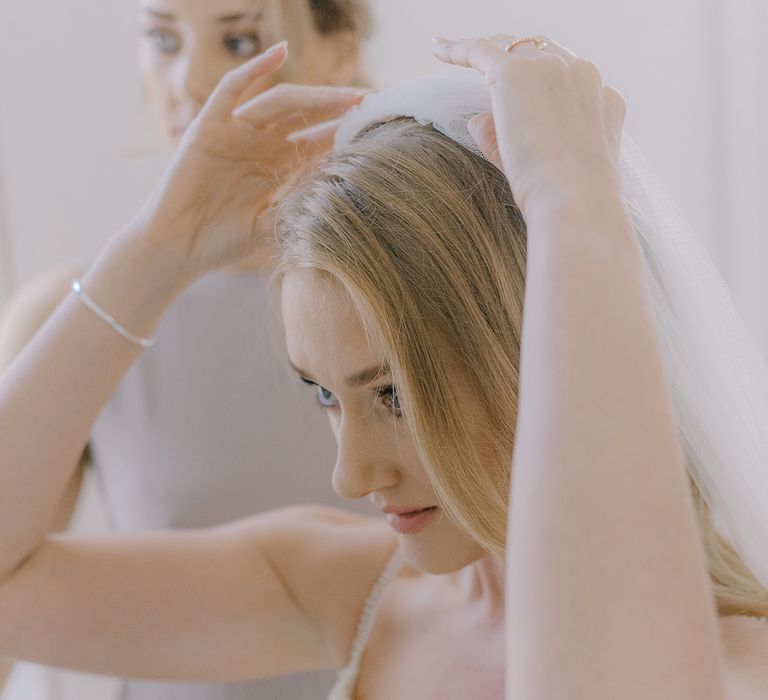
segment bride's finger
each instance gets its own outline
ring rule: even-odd
[[[567,60],[578,58],[575,54],[565,47],[546,36],[540,35],[524,37],[507,34],[500,34],[489,38],[495,43],[506,51],[514,42],[522,42],[509,49],[508,53],[516,55],[526,55],[529,57],[535,57],[539,56],[543,53],[550,55],[557,55]],[[535,43],[540,42],[540,49]]]
[[[240,101],[242,95],[248,87],[258,79],[276,71],[282,66],[287,58],[287,42],[283,41],[226,74],[216,87],[201,111],[200,118],[228,119]]]
[[[362,100],[367,91],[354,88],[339,88],[327,86],[310,86],[282,83],[264,92],[235,109],[232,113],[235,117],[243,119],[256,127],[263,127],[291,117],[296,114],[305,115],[308,124],[337,116]]]
[[[454,40],[439,38],[433,39],[433,52],[436,57],[445,62],[476,69],[485,76],[493,68],[511,56],[533,58],[539,58],[543,54],[556,55],[566,60],[575,58],[574,54],[564,47],[543,36],[531,37],[526,41],[519,41],[524,38],[506,34],[476,39]],[[537,47],[535,40],[541,42],[541,48]],[[521,42],[512,47],[515,41]]]
[[[445,38],[437,37],[432,40],[432,53],[443,62],[474,69],[485,75],[500,62],[508,58],[508,54],[496,43],[488,39],[456,40],[450,40]]]

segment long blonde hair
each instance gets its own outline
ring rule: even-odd
[[[388,359],[403,408],[404,417],[443,508],[490,553],[504,558],[511,462],[519,383],[519,364],[526,258],[526,228],[503,173],[436,131],[405,117],[371,126],[343,151],[337,153],[284,201],[278,223],[281,271],[309,268],[336,280],[349,292],[368,331],[388,349]],[[692,483],[692,496],[720,614],[768,614],[768,595],[717,530],[699,492]]]

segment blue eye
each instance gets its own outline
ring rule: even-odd
[[[240,35],[232,35],[225,37],[224,44],[227,50],[233,55],[239,58],[249,58],[258,54],[261,50],[261,42],[257,34],[242,34]]]
[[[318,385],[317,388],[317,400],[320,405],[325,408],[329,408],[334,407],[338,404],[337,400],[333,393],[323,387]]]
[[[324,409],[333,408],[338,405],[338,401],[332,392],[312,381],[301,376],[301,381],[310,386],[314,387],[316,392],[316,400],[320,407]]]
[[[160,53],[165,54],[172,54],[179,51],[181,44],[180,40],[174,33],[159,29],[153,29],[146,32],[146,36],[155,49]]]

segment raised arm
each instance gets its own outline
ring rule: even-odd
[[[52,270],[44,276],[23,288],[8,304],[0,321],[0,376],[48,318],[67,293],[72,279],[79,276],[81,271],[73,265],[66,265]],[[62,531],[68,528],[79,495],[86,455],[82,456],[63,494],[56,512],[53,517],[50,528],[51,532]],[[14,665],[0,659],[0,696]]]
[[[67,263],[52,269],[44,275],[25,286],[12,298],[5,308],[0,323],[0,377],[30,341],[69,292],[71,281],[82,274],[81,268]],[[50,525],[50,531],[61,531],[68,528],[77,500],[82,480],[82,473],[87,457],[83,452],[66,488]]]
[[[259,533],[276,531],[261,521],[247,530],[251,535],[211,533],[158,535],[156,539],[117,538],[112,544],[48,534],[51,520],[100,410],[141,348],[117,332],[70,294],[0,380],[0,656],[32,658],[54,665],[70,665],[89,670],[154,676],[184,672],[182,659],[194,660],[193,673],[218,676],[241,672],[243,667],[226,667],[222,651],[206,664],[183,644],[191,625],[208,626],[189,637],[190,644],[208,642],[220,648],[224,631],[232,642],[244,641],[249,654],[268,644],[267,630],[272,630],[278,649],[298,652],[284,663],[314,664],[328,659],[325,650],[318,652],[317,620],[311,620],[280,575],[280,563],[272,563]],[[279,179],[317,149],[326,149],[333,129],[319,130],[304,148],[286,137],[297,129],[336,117],[360,98],[359,93],[341,89],[279,86],[241,105],[240,97],[254,81],[276,71],[286,58],[286,47],[280,46],[227,74],[189,130],[174,161],[146,207],[127,228],[113,238],[82,279],[82,286],[94,301],[136,336],[150,337],[165,308],[187,283],[204,273],[253,254],[265,241],[263,224]],[[135,648],[121,669],[112,656],[125,643]],[[249,586],[238,600],[229,581],[231,572]],[[253,636],[254,609],[263,615],[261,636]],[[290,634],[284,639],[276,630],[281,618]],[[178,657],[161,651],[162,644],[177,647]],[[303,653],[300,639],[307,639],[313,654]],[[159,668],[157,658],[165,654],[170,663]],[[264,658],[277,668],[275,659],[266,652]]]
[[[299,127],[339,115],[360,97],[348,90],[280,85],[238,107],[239,96],[257,79],[275,71],[286,58],[286,48],[281,46],[243,65],[225,77],[191,127],[164,178],[143,211],[125,230],[113,237],[81,282],[89,296],[135,336],[150,336],[165,308],[187,283],[211,269],[236,262],[269,243],[263,224],[279,179],[308,154],[286,138]],[[3,446],[0,468],[0,576],[5,575],[27,558],[44,537],[55,505],[84,447],[96,416],[142,348],[120,335],[71,293],[3,376],[0,386],[0,442]],[[327,142],[313,142],[312,148],[327,148]]]
[[[475,119],[472,131],[483,148],[505,170],[528,227],[528,256],[522,344],[520,401],[513,463],[507,553],[507,697],[546,700],[550,698],[720,700],[724,697],[715,608],[691,506],[682,456],[665,382],[660,350],[646,292],[640,252],[623,202],[618,157],[624,106],[617,92],[604,87],[596,67],[552,43],[544,52],[527,42],[506,53],[512,36],[472,42],[443,42],[434,49],[440,58],[480,69],[491,85],[494,112]]]
[[[47,537],[31,559],[0,585],[0,655],[88,672],[146,679],[217,682],[248,680],[343,665],[367,594],[394,547],[393,536],[382,522],[320,506],[291,506],[216,528],[88,537],[67,534]]]
[[[5,309],[0,325],[0,377],[30,341],[69,292],[71,281],[82,274],[82,268],[69,264],[56,267],[21,289],[10,301]],[[80,457],[72,478],[66,488],[50,526],[51,532],[62,531],[68,528],[77,501],[82,480],[82,472],[87,460],[87,454],[83,453]]]

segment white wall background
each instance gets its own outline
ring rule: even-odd
[[[662,176],[716,260],[764,351],[768,351],[768,324],[765,320],[768,254],[765,225],[768,196],[768,80],[768,50],[763,39],[768,33],[768,4],[763,0],[478,0],[375,0],[379,32],[369,51],[370,75],[384,83],[441,69],[430,56],[431,35],[460,36],[506,32],[521,34],[543,32],[599,63],[607,80],[621,89],[629,104],[628,128]],[[160,167],[159,154],[152,148],[133,59],[135,35],[133,0],[1,1],[0,6],[0,306],[10,291],[59,260],[87,260],[109,234],[121,226],[142,201]],[[102,685],[83,686],[68,676],[78,700],[104,700],[111,690]],[[13,700],[63,699],[64,692],[17,687]]]
[[[0,5],[0,171],[3,181],[1,221],[5,229],[4,256],[11,285],[15,287],[56,262],[90,255],[109,233],[117,229],[140,204],[154,178],[156,159],[141,157],[150,142],[142,117],[139,85],[134,64],[136,34],[133,1],[97,2],[90,0],[45,1],[4,0]]]
[[[720,168],[715,175],[722,200],[722,226],[718,233],[718,247],[721,263],[733,295],[764,353],[768,357],[768,213],[768,81],[765,76],[768,65],[768,47],[764,39],[768,24],[768,4],[763,0],[720,0],[717,10],[718,85],[717,104],[719,120],[715,134]]]

